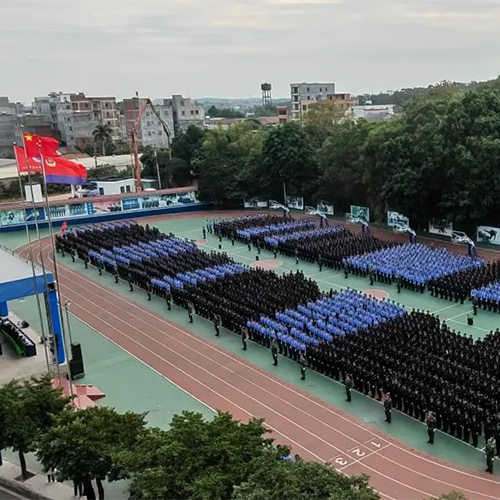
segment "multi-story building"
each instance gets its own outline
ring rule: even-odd
[[[71,111],[71,93],[51,92],[47,96],[35,97],[32,106],[32,111],[33,115],[50,117],[51,122],[54,130],[58,129],[58,110],[62,110]]]
[[[312,83],[304,82],[302,83],[293,83],[290,85],[291,91],[290,116],[291,120],[301,120],[302,102],[308,102],[322,100],[326,100],[326,95],[335,93],[335,83]]]
[[[205,111],[203,106],[192,99],[181,95],[173,95],[171,99],[163,99],[165,105],[170,105],[173,110],[173,115],[174,129],[176,134],[187,131],[188,126],[193,125],[201,128],[204,127],[205,117]]]
[[[331,94],[327,94],[326,99],[328,101],[333,101],[341,108],[346,112],[353,106],[358,105],[358,100],[349,93],[333,93]]]
[[[139,146],[145,147],[147,146],[164,147],[168,146],[168,137],[161,122],[152,110],[150,106],[147,106],[142,115],[137,134]],[[124,100],[124,124],[126,132],[126,137],[130,137],[130,134],[139,115],[139,112],[144,103],[145,99],[135,98]],[[172,106],[164,102],[168,99],[158,99],[153,104],[155,109],[169,130],[171,139],[175,136],[174,131],[173,111]]]
[[[53,92],[45,97],[35,97],[33,104],[33,114],[50,117],[53,129],[59,130],[63,141],[69,146],[74,146],[82,149],[86,146],[94,143],[93,132],[98,125],[108,125],[111,130],[111,138],[114,142],[120,139],[119,115],[117,110],[115,97],[88,97],[83,93],[71,93]]]

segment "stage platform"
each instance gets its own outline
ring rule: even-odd
[[[47,366],[45,358],[44,347],[41,343],[41,334],[31,328],[24,328],[23,331],[36,345],[37,352],[36,356],[20,358],[16,355],[10,345],[1,338],[0,341],[2,343],[3,353],[0,357],[0,385],[4,385],[13,379],[25,379],[34,376],[38,376],[47,372]],[[15,325],[21,320],[18,316],[11,312],[8,317]]]

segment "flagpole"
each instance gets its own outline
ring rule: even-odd
[[[30,190],[33,214],[35,223],[36,233],[38,241],[38,245],[40,252],[40,264],[41,262],[43,276],[46,293],[48,292],[48,283],[46,269],[43,254],[43,250],[40,236],[40,232],[38,222],[38,214],[34,198],[34,194],[31,173],[31,169],[29,163],[29,159],[26,153],[26,148],[24,130],[22,129],[23,144],[25,153],[25,160],[27,164],[27,168]],[[57,373],[61,386],[62,386],[59,362],[57,358],[57,348],[51,311],[46,299],[45,305],[47,317],[49,333],[49,338],[52,348],[51,350],[53,364],[55,364]],[[53,348],[54,352],[52,352]]]
[[[56,284],[58,297],[58,306],[60,315],[63,340],[63,348],[65,345],[66,359],[68,369],[70,394],[73,402],[73,387],[70,364],[70,361],[67,354],[68,353],[68,349],[66,345],[66,334],[61,301],[61,292],[58,271],[57,257],[56,253],[52,221],[49,202],[47,182],[44,157],[41,150],[40,143],[38,147],[42,169],[44,184],[45,198],[51,244],[53,257],[54,271],[54,276]]]
[[[21,201],[23,209],[26,233],[28,241],[31,266],[35,289],[35,294],[40,323],[42,338],[42,343],[44,347],[44,351],[47,368],[47,370],[50,374],[50,365],[47,348],[45,330],[39,295],[38,284],[36,277],[36,272],[35,268],[31,237],[28,225],[25,198],[25,193],[23,193],[23,186],[20,172],[18,155],[17,154],[16,143],[13,142],[14,151],[17,167],[18,178],[21,195]],[[27,164],[28,170],[30,166]]]

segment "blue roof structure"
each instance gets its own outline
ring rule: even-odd
[[[33,269],[31,263],[15,255],[3,247],[0,247],[0,318],[8,316],[8,302],[14,300],[39,294],[46,294],[49,304],[51,321],[56,343],[57,355],[58,362],[61,364],[65,362],[65,357],[61,326],[61,320],[58,309],[58,295],[54,286],[47,289],[45,282],[48,285],[54,283],[53,275],[47,272],[44,280],[43,271],[35,267],[35,276],[33,276]]]
[[[35,279],[34,281],[32,267],[30,263],[4,249],[0,248],[0,302],[6,302],[24,297],[46,292],[42,270],[35,268]],[[54,281],[51,273],[47,273],[47,283],[51,283]]]

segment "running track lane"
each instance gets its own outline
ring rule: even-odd
[[[278,442],[292,445],[295,452],[309,459],[329,462],[344,473],[367,473],[371,478],[370,482],[385,498],[414,500],[434,496],[453,490],[460,490],[471,500],[500,499],[500,482],[474,471],[469,471],[421,453],[416,453],[401,443],[366,425],[362,425],[333,407],[211,343],[149,311],[78,273],[60,265],[61,294],[72,301],[74,314],[100,333],[210,407],[232,412],[238,419],[247,420],[250,416],[264,417]],[[51,259],[49,251],[50,240],[44,239],[44,253],[46,263]],[[19,253],[26,257],[28,252],[25,246]],[[39,251],[34,258],[39,261]]]

